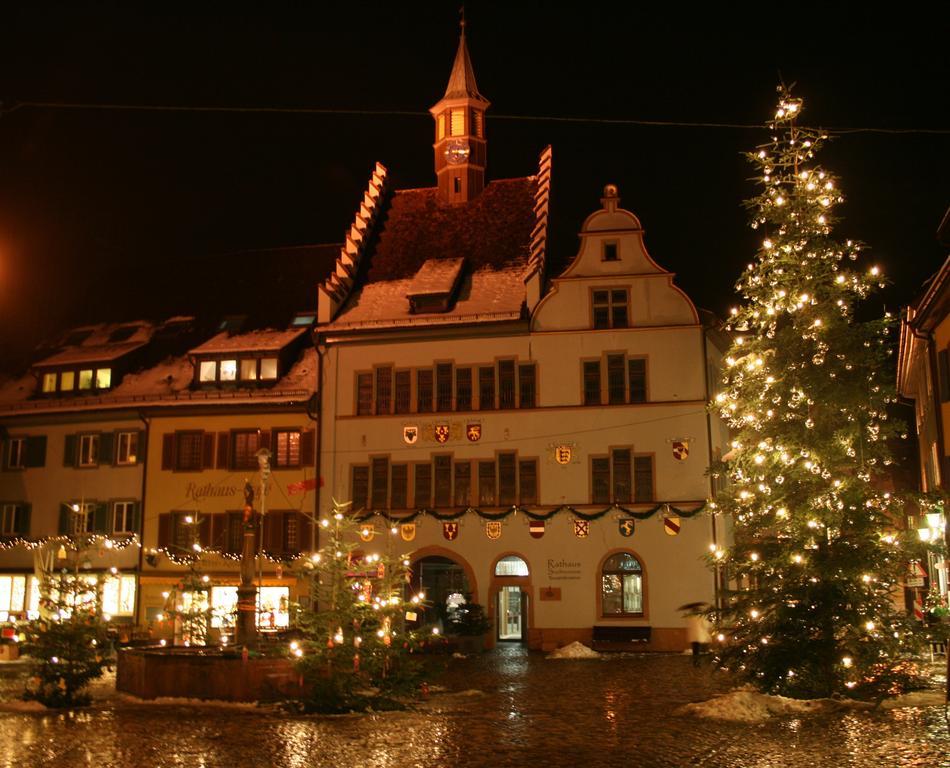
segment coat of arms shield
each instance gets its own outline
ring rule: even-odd
[[[437,442],[444,443],[449,439],[450,433],[450,428],[448,424],[437,424],[434,428],[434,437]]]
[[[574,535],[578,538],[584,538],[588,537],[590,528],[590,522],[587,520],[575,519],[573,522]]]
[[[502,531],[502,525],[501,521],[486,521],[485,528],[486,534],[489,539],[494,540],[500,539]]]
[[[480,423],[471,423],[466,426],[466,433],[467,439],[471,442],[477,442],[480,440],[482,432],[482,428]]]
[[[403,438],[405,443],[411,445],[415,444],[418,441],[419,433],[418,427],[414,425],[407,425],[403,427]]]
[[[445,539],[452,541],[458,537],[459,529],[459,524],[456,522],[443,522],[443,534]]]
[[[400,527],[400,534],[402,539],[407,542],[415,539],[416,533],[416,523],[403,523]]]

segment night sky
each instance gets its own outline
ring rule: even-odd
[[[398,187],[433,186],[431,107],[444,91],[458,40],[458,3],[360,3],[331,14],[271,3],[255,12],[224,4],[191,11],[136,12],[104,5],[22,10],[5,19],[0,64],[0,337],[7,360],[68,324],[174,313],[228,292],[228,253],[247,249],[342,241],[375,160],[385,163]],[[580,4],[564,9],[537,3],[498,6],[478,1],[466,6],[469,45],[480,91],[492,102],[487,121],[489,179],[534,174],[538,152],[549,142],[554,147],[552,259],[564,263],[576,250],[576,232],[609,181],[645,225],[647,248],[699,305],[723,314],[732,302],[732,284],[756,247],[741,201],[756,192],[741,152],[769,139],[765,128],[648,126],[608,122],[628,120],[760,126],[772,111],[779,76],[805,100],[804,122],[830,128],[927,129],[932,132],[840,134],[821,155],[822,164],[838,174],[847,200],[837,234],[865,241],[893,283],[883,297],[889,310],[908,302],[947,254],[934,235],[950,201],[950,130],[947,13],[903,3],[898,15],[822,18],[818,10],[794,4],[794,21],[748,12],[648,11],[638,4]],[[128,111],[19,106],[39,102],[196,107],[201,111]],[[205,111],[211,107],[288,108],[372,112],[363,115]]]

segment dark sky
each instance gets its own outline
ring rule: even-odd
[[[5,18],[0,55],[0,339],[8,356],[68,323],[177,310],[227,289],[228,262],[214,256],[237,250],[342,240],[374,162],[383,161],[401,188],[433,185],[430,106],[442,95],[457,43],[457,2],[350,4],[332,13],[275,3],[250,11],[235,4],[201,5],[201,10],[144,12],[93,4],[30,7]],[[935,129],[944,133],[850,133],[837,137],[820,156],[824,165],[840,175],[847,199],[838,234],[866,241],[894,284],[884,295],[889,309],[905,304],[946,255],[934,233],[950,201],[950,132],[947,12],[906,3],[884,16],[864,9],[853,17],[822,18],[819,9],[794,4],[791,19],[770,18],[762,7],[699,12],[674,3],[654,12],[641,3],[499,4],[476,2],[467,4],[468,38],[480,90],[492,103],[487,125],[490,178],[533,174],[539,150],[550,142],[554,148],[553,256],[561,261],[574,253],[579,223],[596,207],[604,183],[618,183],[623,200],[644,222],[649,251],[699,304],[722,314],[731,303],[732,284],[756,247],[740,201],[756,191],[741,153],[768,139],[765,129],[650,126],[597,122],[612,119],[761,125],[771,112],[780,75],[805,99],[804,122],[835,128]],[[355,115],[65,109],[16,105],[25,102],[338,109],[416,113]],[[542,117],[588,118],[590,122],[557,122]]]

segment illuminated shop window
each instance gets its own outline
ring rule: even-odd
[[[605,561],[602,571],[602,612],[604,616],[643,615],[642,577],[642,565],[632,554],[624,552],[612,556]]]

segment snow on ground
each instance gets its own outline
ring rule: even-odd
[[[945,704],[947,700],[947,693],[943,690],[925,690],[908,693],[885,701],[881,704],[881,709],[892,709],[925,706],[937,706]]]
[[[763,694],[750,690],[736,690],[702,702],[691,703],[683,706],[676,713],[707,719],[752,723],[764,722],[775,716],[793,716],[836,711],[843,708],[869,708],[873,705],[860,702],[843,701],[828,699],[800,700],[774,695]]]
[[[547,659],[585,659],[600,658],[601,654],[577,641],[575,641],[564,647],[557,649],[546,656]]]

